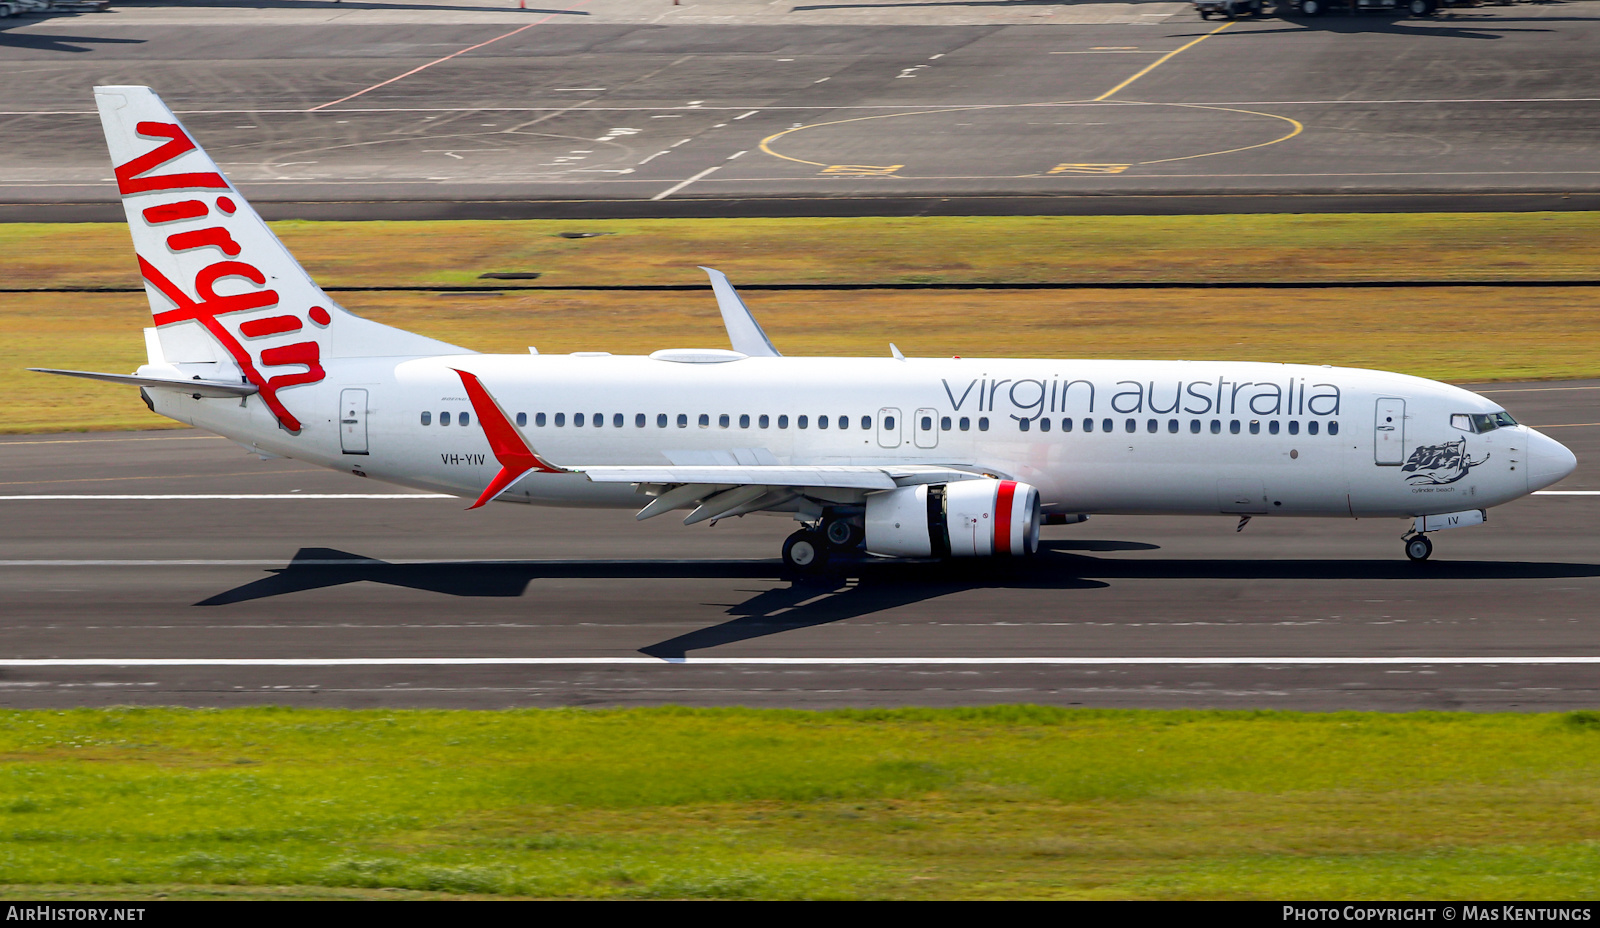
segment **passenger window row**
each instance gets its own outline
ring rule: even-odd
[[[1229,434],[1239,434],[1246,429],[1250,435],[1263,432],[1263,421],[1254,418],[1246,423],[1232,418],[1227,424]],[[1187,430],[1192,434],[1199,434],[1207,430],[1212,434],[1221,434],[1224,420],[1210,419],[1208,427],[1201,419],[1190,419]],[[1053,420],[1048,417],[1035,420],[1023,419],[1018,421],[1019,430],[1026,432],[1033,428],[1036,420],[1038,431],[1051,432]],[[1162,429],[1161,419],[1149,418],[1143,422],[1144,431],[1149,434],[1156,434]],[[1123,432],[1136,434],[1140,429],[1140,420],[1131,417],[1123,420]],[[1278,435],[1285,424],[1277,420],[1269,420],[1264,424],[1267,434]],[[1112,432],[1116,430],[1116,420],[1111,418],[1099,419],[1099,432]],[[1305,424],[1306,435],[1318,435],[1322,428],[1320,420],[1308,420]],[[1170,434],[1178,434],[1181,428],[1180,419],[1166,419],[1165,430]],[[1096,419],[1087,417],[1081,420],[1081,432],[1096,432]],[[1300,435],[1301,425],[1300,420],[1288,420],[1286,430],[1289,435]],[[1061,418],[1060,432],[1074,432],[1076,419]],[[1326,420],[1327,435],[1336,435],[1340,432],[1338,420]]]
[[[438,417],[440,426],[450,426],[452,422],[452,413],[448,411],[441,411]],[[460,426],[468,426],[471,422],[471,414],[467,412],[461,412],[455,415]],[[428,426],[432,424],[432,413],[428,411],[421,411],[420,421],[423,426]]]

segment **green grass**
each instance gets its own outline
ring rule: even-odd
[[[391,893],[594,898],[1594,898],[1600,891],[1600,716],[1092,711],[1018,707],[801,712],[732,709],[524,710],[510,712],[130,709],[0,713],[0,882],[9,896],[185,895],[314,896]]]
[[[537,271],[542,284],[698,284],[706,281],[696,265],[715,265],[738,283],[1116,281],[1593,279],[1600,275],[1600,213],[1302,214],[1170,216],[680,219],[580,221],[275,222],[272,228],[326,286],[468,284],[484,272]],[[118,223],[42,224],[0,224],[4,286],[140,286],[125,225]],[[588,239],[560,239],[562,230],[611,233]]]

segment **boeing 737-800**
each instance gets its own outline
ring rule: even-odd
[[[137,385],[153,412],[230,438],[258,453],[295,458],[356,475],[474,500],[637,509],[639,520],[683,510],[688,525],[757,512],[786,513],[802,524],[782,548],[790,568],[815,570],[840,550],[889,557],[1011,557],[1035,552],[1040,524],[1075,522],[1097,513],[1231,515],[1241,518],[1303,516],[1408,519],[1405,553],[1419,562],[1431,554],[1430,531],[1483,523],[1487,510],[1554,483],[1573,471],[1576,458],[1560,443],[1516,421],[1495,402],[1464,389],[1403,374],[1335,367],[1244,362],[958,358],[789,358],[780,356],[723,275],[708,270],[733,349],[666,348],[649,355],[487,355],[369,321],[343,310],[317,286],[150,88],[114,85],[94,90],[155,323],[145,334],[149,361],[133,375],[51,371]]]

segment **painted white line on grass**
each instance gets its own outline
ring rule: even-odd
[[[410,500],[433,499],[454,499],[459,498],[446,494],[365,494],[347,493],[341,494],[319,493],[281,493],[277,494],[66,494],[0,495],[0,501],[127,500],[274,500],[391,499]]]
[[[673,658],[631,657],[481,657],[301,658],[92,658],[0,659],[0,668],[54,667],[154,667],[205,666],[332,667],[361,666],[569,666],[689,664],[714,665],[840,666],[859,665],[884,666],[987,666],[1040,665],[1067,666],[1124,665],[1506,665],[1600,665],[1600,657],[1501,656],[1497,657],[1130,657],[835,657],[695,657]]]

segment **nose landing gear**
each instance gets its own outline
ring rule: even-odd
[[[1431,556],[1433,549],[1432,541],[1425,534],[1417,533],[1404,538],[1404,543],[1406,556],[1413,562],[1419,563],[1425,561]]]

